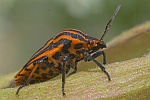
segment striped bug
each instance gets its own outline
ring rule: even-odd
[[[30,59],[20,70],[15,76],[15,78],[16,86],[20,86],[19,87],[16,92],[16,96],[19,93],[20,89],[27,85],[46,81],[55,77],[61,74],[62,74],[62,94],[65,95],[64,89],[66,76],[66,75],[72,67],[73,71],[68,74],[67,77],[71,75],[76,73],[77,69],[77,63],[82,60],[86,62],[88,61],[92,61],[96,63],[107,76],[109,81],[111,80],[110,76],[103,65],[98,62],[95,58],[101,55],[103,55],[103,64],[106,64],[106,57],[105,52],[101,49],[106,48],[106,44],[103,40],[103,38],[110,28],[113,21],[121,6],[122,5],[118,5],[112,17],[107,24],[105,28],[105,30],[101,38],[99,39],[92,37],[85,33],[79,30],[75,29],[70,29],[64,30],[46,42],[46,44],[35,53]]]

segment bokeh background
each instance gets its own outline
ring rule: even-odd
[[[107,42],[123,32],[131,28],[147,21],[150,19],[150,0],[120,0],[0,0],[0,75],[4,75],[19,70],[29,59],[38,49],[44,45],[46,41],[56,34],[64,29],[71,28],[75,28],[83,31],[94,37],[99,37],[101,36],[108,21],[111,17],[118,4],[121,4],[122,6],[108,34],[106,35],[104,40]]]

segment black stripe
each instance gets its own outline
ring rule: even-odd
[[[75,45],[74,48],[75,49],[80,49],[84,46],[83,45],[82,43],[79,43]]]
[[[85,37],[87,37],[89,35],[79,30],[73,29],[67,29],[70,31],[76,32],[81,35]]]
[[[51,43],[51,44],[41,51],[39,50],[36,52],[40,51],[38,54],[34,53],[37,55],[32,56],[28,62],[29,62],[40,55],[48,50],[51,50],[53,46],[53,43]],[[41,47],[41,49],[42,49],[42,48]],[[28,64],[28,63],[27,62],[27,64]],[[26,65],[25,64],[25,66],[26,66]]]
[[[59,56],[63,56],[62,55],[60,52],[56,52],[52,57],[57,60],[61,57]]]
[[[35,52],[31,58],[31,59],[34,58],[35,58],[37,52],[41,51],[44,47],[45,46],[46,46],[48,42],[52,40],[54,38],[49,39],[47,42],[46,42],[44,46],[43,46],[36,52]]]
[[[63,32],[55,36],[54,40],[58,38],[63,35],[67,35],[73,37],[71,38],[80,39],[78,40],[86,42],[88,41],[81,36],[77,34],[74,34],[70,32]]]
[[[56,48],[61,44],[64,44],[61,51],[66,54],[69,53],[68,49],[70,48],[72,41],[73,40],[69,40],[65,38],[63,38],[58,41],[59,42],[53,43],[53,47]]]
[[[69,44],[71,45],[71,42],[73,41],[63,38],[61,39],[57,42],[56,43],[52,43],[43,50],[41,51],[33,57],[27,62],[29,62],[41,54],[47,51],[48,50],[50,50],[54,47],[55,48],[59,46],[57,45],[64,44],[66,45],[63,47],[66,47],[68,43]],[[44,58],[40,58],[35,61],[33,62],[35,62],[40,59],[40,60]],[[28,63],[24,66],[26,66],[32,63],[31,61],[31,63]],[[68,48],[66,48],[66,49],[67,49]]]
[[[19,72],[18,76],[26,76],[24,74],[20,74]]]
[[[48,50],[51,50],[53,46],[53,43],[50,44],[50,45],[45,48],[45,49],[40,52],[39,52],[38,56],[39,55],[43,53]]]
[[[26,68],[23,70],[30,71],[33,69],[28,69],[28,67],[24,67]]]
[[[56,48],[61,44],[62,44],[66,45],[71,44],[72,40],[69,40],[65,38],[63,38],[58,41],[59,42],[53,43],[53,47]]]
[[[77,32],[77,33],[82,35],[82,36],[86,38],[84,39],[95,40],[99,40],[96,38],[92,37],[85,33],[79,30],[73,29],[67,29],[70,31]]]

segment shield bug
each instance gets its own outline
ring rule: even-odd
[[[70,68],[75,69],[66,76],[69,76],[77,72],[77,63],[82,60],[87,61],[92,61],[96,63],[108,77],[108,80],[111,80],[110,76],[103,65],[98,62],[95,58],[101,55],[103,55],[103,64],[106,64],[106,57],[105,52],[101,49],[106,48],[106,45],[103,39],[105,35],[108,31],[113,21],[121,6],[122,5],[118,5],[112,17],[107,24],[104,32],[101,38],[99,39],[93,37],[79,30],[75,29],[68,29],[64,30],[46,42],[46,44],[35,53],[30,59],[20,70],[15,76],[15,78],[16,86],[20,86],[19,87],[16,92],[16,94],[18,94],[21,88],[22,88],[27,85],[46,81],[51,79],[61,74],[62,74],[62,94],[65,95],[64,88],[65,84],[66,74],[69,72]]]

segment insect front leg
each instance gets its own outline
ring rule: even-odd
[[[65,84],[65,80],[66,68],[66,63],[68,59],[68,56],[64,56],[63,60],[62,73],[62,93],[64,97],[65,95],[64,88]]]
[[[106,71],[104,66],[102,65],[96,60],[87,52],[83,52],[84,57],[85,59],[83,60],[88,60],[86,59],[91,60],[96,63],[107,76],[109,81],[111,80],[110,76],[107,71]]]
[[[91,55],[93,58],[97,58],[98,56],[103,55],[103,63],[105,66],[106,62],[106,55],[104,51],[98,50],[100,51],[97,51],[91,54]],[[90,61],[90,59],[87,60]]]

